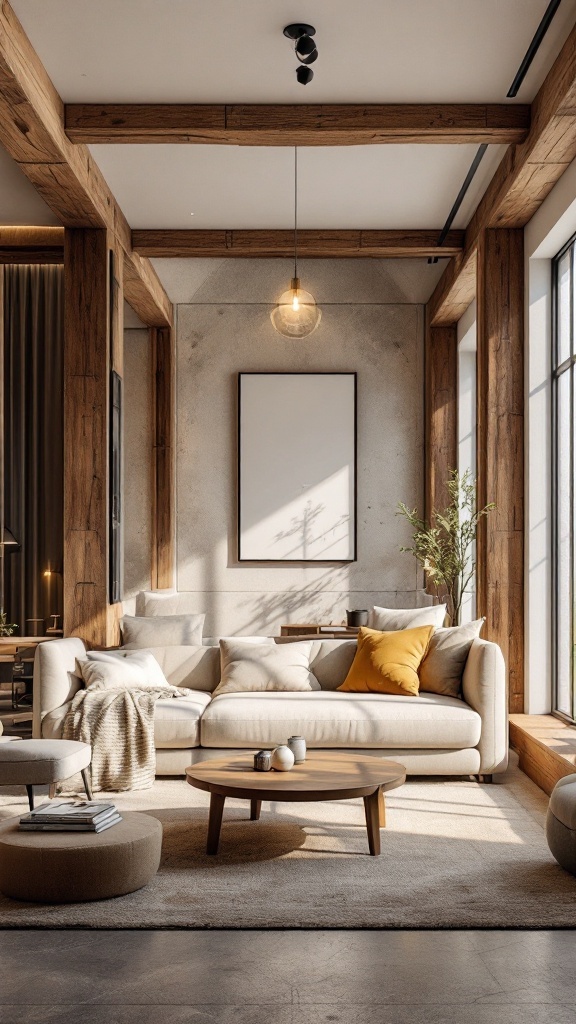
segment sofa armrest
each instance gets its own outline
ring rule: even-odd
[[[480,716],[482,720],[481,738],[478,746],[481,764],[480,773],[491,774],[505,771],[508,763],[508,720],[506,674],[505,662],[501,650],[497,644],[481,639],[474,639],[467,660],[463,676],[463,698]]]
[[[33,725],[32,730],[34,738],[41,738],[43,716],[70,701],[80,686],[76,671],[76,660],[86,657],[86,648],[81,638],[68,638],[40,643],[37,647],[34,664],[33,693]]]

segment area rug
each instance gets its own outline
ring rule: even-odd
[[[413,779],[387,797],[387,826],[382,834],[382,855],[369,857],[362,801],[263,805],[260,822],[250,822],[248,803],[227,799],[219,855],[210,858],[205,853],[209,795],[191,788],[183,779],[158,779],[150,791],[113,796],[120,809],[141,810],[158,817],[164,828],[163,860],[156,878],[145,888],[129,896],[85,904],[50,906],[22,903],[0,897],[0,927],[165,928],[384,928],[573,927],[576,920],[576,879],[558,867],[547,849],[544,830],[547,797],[513,764],[501,785],[480,785],[473,781]],[[3,790],[0,800],[0,821],[27,809],[20,791]]]

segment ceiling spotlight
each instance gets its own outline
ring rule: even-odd
[[[285,36],[294,41],[296,57],[302,65],[309,65],[315,62],[318,57],[318,51],[315,43],[312,37],[317,33],[313,26],[303,23],[294,23],[285,27],[283,31]],[[306,75],[305,68],[299,68],[297,71],[297,80],[302,84],[306,84],[311,81],[313,76],[312,72]]]
[[[305,66],[301,66],[296,69],[296,73],[297,81],[301,84],[307,85],[313,78],[314,74],[311,68]]]

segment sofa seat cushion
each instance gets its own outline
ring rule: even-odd
[[[481,717],[460,699],[425,693],[417,697],[366,693],[350,694],[331,691],[283,693],[240,693],[216,696],[205,710],[201,723],[201,746],[207,747],[241,748],[270,747],[283,742],[291,735],[304,735],[309,747],[376,748],[463,749],[476,746],[480,739]]]
[[[168,748],[195,747],[200,745],[200,718],[211,701],[211,694],[201,691],[191,690],[189,696],[173,699],[161,699],[156,702],[154,722],[154,740],[156,748]]]
[[[171,749],[188,747],[189,748],[200,746],[200,718],[212,699],[210,693],[190,689],[190,694],[184,697],[158,700],[155,705],[154,734],[155,747]],[[68,703],[44,716],[42,723],[42,738],[60,739],[62,735],[64,720],[72,702]]]

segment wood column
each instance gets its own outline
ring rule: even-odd
[[[171,327],[150,328],[152,360],[153,396],[152,524],[152,587],[159,589],[174,586],[175,566],[175,446],[174,442],[175,428],[175,357],[174,332]]]
[[[425,341],[425,516],[429,519],[432,508],[442,509],[447,506],[449,499],[447,484],[451,471],[457,467],[457,326],[431,327],[427,316]]]
[[[498,643],[502,649],[508,670],[510,712],[521,713],[524,707],[524,361],[523,357],[524,281],[523,232],[519,229],[487,229],[481,234],[478,251],[477,292],[477,461],[478,507],[494,501],[496,509],[480,523],[477,544],[477,614],[487,616],[483,636]]]
[[[67,229],[65,233],[64,273],[65,291],[64,340],[64,631],[66,636],[80,636],[90,644],[108,646],[119,642],[118,619],[120,607],[109,604],[109,395],[111,366],[121,371],[122,337],[122,261],[106,229]]]

